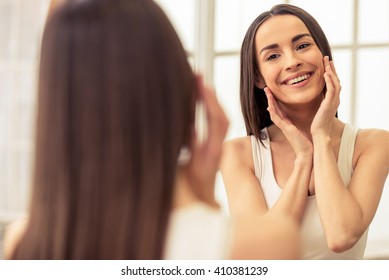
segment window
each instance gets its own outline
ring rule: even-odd
[[[31,178],[31,165],[33,141],[33,135],[35,116],[36,61],[38,53],[40,35],[48,6],[50,0],[39,0],[35,1],[23,0],[0,0],[0,57],[0,179],[0,220],[6,220],[26,210],[27,201]]]
[[[341,103],[339,114],[341,119],[359,127],[375,127],[389,130],[389,86],[387,82],[389,70],[389,1],[380,1],[378,7],[367,0],[347,0],[335,2],[302,0],[166,0],[156,0],[166,12],[178,32],[194,68],[204,73],[206,80],[215,86],[219,98],[230,120],[230,128],[226,139],[245,135],[245,128],[240,109],[239,94],[239,50],[244,35],[250,23],[260,13],[279,3],[290,3],[304,8],[315,17],[328,37],[333,50],[335,64],[342,83]],[[31,160],[33,156],[33,137],[35,116],[36,62],[40,36],[50,0],[0,0],[0,80],[0,222],[12,218],[26,210],[28,195],[31,179]],[[387,182],[375,219],[370,228],[369,241],[365,256],[372,257],[389,254],[389,228],[385,226],[389,209],[389,182]],[[217,177],[217,196],[223,207],[227,212],[226,198],[221,177]]]

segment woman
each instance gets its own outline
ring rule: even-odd
[[[238,217],[254,213],[261,217],[274,213],[286,213],[301,224],[303,247],[302,259],[363,259],[368,229],[378,206],[388,171],[388,131],[373,129],[358,129],[339,120],[336,113],[339,104],[340,84],[332,59],[331,50],[325,35],[316,20],[304,10],[291,5],[276,5],[256,18],[246,33],[241,50],[241,73],[240,94],[242,110],[248,136],[225,142],[221,167],[230,207],[231,214]]]
[[[287,218],[279,218],[287,222],[285,226],[277,222],[260,219],[251,233],[248,229],[252,220],[231,222],[223,216],[213,197],[215,175],[228,122],[212,90],[204,86],[200,77],[195,77],[176,33],[166,16],[154,2],[149,0],[86,0],[82,1],[68,1],[50,15],[43,35],[39,79],[37,134],[35,168],[31,205],[28,220],[10,227],[6,244],[6,257],[14,259],[163,259],[282,258],[298,258],[298,238],[296,225]],[[208,123],[208,138],[199,144],[194,131],[195,108],[196,100],[205,106]],[[272,241],[277,243],[274,249],[268,250]],[[270,231],[263,231],[261,227],[267,227]]]

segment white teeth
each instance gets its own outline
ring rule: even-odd
[[[300,76],[296,78],[290,80],[286,82],[287,85],[291,85],[302,81],[308,79],[310,76],[310,74],[306,74],[301,76]]]

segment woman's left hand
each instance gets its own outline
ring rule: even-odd
[[[335,69],[333,61],[329,61],[329,56],[324,56],[323,61],[325,70],[324,77],[326,85],[326,92],[323,100],[315,116],[311,125],[311,132],[312,136],[321,134],[324,135],[329,135],[330,133],[332,121],[337,111],[338,107],[340,103],[340,95],[341,87],[340,82]]]
[[[269,105],[267,109],[269,112],[271,119],[276,126],[281,129],[281,130],[291,145],[297,157],[301,155],[305,156],[307,155],[311,156],[312,150],[312,144],[306,134],[297,128],[294,124],[286,115],[282,109],[279,103],[275,98],[270,88],[266,87],[265,86],[264,91],[268,100],[268,105]]]
[[[212,205],[215,204],[214,197],[214,187],[216,174],[219,168],[219,162],[221,155],[223,142],[226,135],[229,123],[224,111],[217,100],[215,92],[204,84],[203,78],[197,75],[198,101],[202,103],[205,109],[206,117],[206,125],[207,129],[206,134],[206,138],[200,141],[196,132],[193,133],[193,137],[191,149],[191,157],[186,167],[186,174],[187,176],[193,191],[200,199]]]

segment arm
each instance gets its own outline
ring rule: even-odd
[[[222,149],[222,145],[228,128],[228,120],[220,104],[218,103],[215,92],[204,84],[202,76],[196,76],[197,86],[198,101],[202,103],[205,109],[206,117],[207,137],[202,142],[198,139],[195,130],[191,141],[190,156],[189,161],[181,165],[180,172],[189,184],[191,189],[197,198],[213,206],[218,207],[214,197],[214,188],[216,173],[218,169]]]
[[[379,203],[385,181],[388,173],[388,156],[389,152],[388,147],[388,132],[384,131],[363,131],[358,135],[356,149],[356,162],[351,180],[348,186],[345,186],[340,176],[335,157],[329,139],[325,137],[317,136],[313,137],[314,145],[314,158],[315,180],[318,208],[325,232],[329,248],[336,252],[342,252],[352,247],[359,239],[370,224],[373,218]]]
[[[255,212],[261,215],[268,213],[276,212],[293,217],[296,221],[300,221],[304,212],[305,204],[308,192],[308,185],[310,180],[312,168],[312,156],[313,150],[311,142],[288,120],[279,108],[270,91],[266,89],[269,102],[269,111],[274,122],[282,131],[288,140],[296,154],[296,157],[293,170],[284,187],[280,197],[274,206],[270,209],[267,208],[260,184],[255,175],[254,170],[250,137],[238,139],[225,143],[223,153],[221,169],[232,215],[249,214]]]
[[[4,258],[7,259],[11,259],[14,252],[26,229],[28,220],[27,218],[23,218],[21,219],[16,221],[7,226],[6,229],[4,239]]]
[[[314,167],[315,185],[319,212],[326,236],[329,248],[336,252],[341,252],[350,248],[356,243],[372,221],[379,202],[388,172],[389,151],[388,142],[388,132],[375,130],[362,131],[358,135],[354,153],[354,172],[348,187],[343,183],[337,166],[336,159],[331,144],[330,134],[332,127],[336,122],[333,117],[339,104],[340,84],[333,63],[326,57],[324,61],[326,72],[324,76],[327,89],[326,95],[312,123],[311,130],[314,148]]]
[[[301,243],[298,229],[298,225],[291,220],[283,216],[276,215],[261,217],[251,215],[245,219],[233,220],[233,236],[231,254],[231,259],[251,259],[255,260],[262,259],[299,259],[301,254]]]
[[[254,166],[252,156],[251,141],[250,137],[244,137],[224,142],[220,168],[227,195],[229,206],[231,216],[236,217],[246,216],[255,213],[260,216],[264,215],[268,211],[261,187],[258,180],[255,175],[254,170]]]

